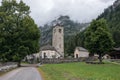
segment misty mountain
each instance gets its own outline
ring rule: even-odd
[[[112,5],[106,9],[105,10],[98,18],[98,19],[103,18],[105,18],[106,19],[110,30],[113,36],[113,38],[115,42],[115,47],[120,47],[120,0],[116,0],[113,5]]]
[[[53,26],[56,26],[54,25],[58,23],[61,24],[64,28],[64,32],[65,44],[70,37],[75,35],[86,28],[89,24],[90,23],[79,23],[72,20],[71,20],[69,16],[62,16],[58,17],[55,21],[54,19],[53,21],[49,23],[44,25],[45,26],[40,27],[41,33],[41,45],[52,44],[52,32]]]

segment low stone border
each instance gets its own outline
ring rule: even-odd
[[[6,72],[17,67],[17,65],[8,65],[0,67],[0,72]]]
[[[104,64],[104,62],[101,62],[103,63],[98,62],[89,61],[85,63],[90,64]]]

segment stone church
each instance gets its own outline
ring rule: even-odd
[[[64,29],[60,24],[56,24],[54,28],[53,27],[53,31],[52,35],[53,33],[52,38],[52,45],[46,45],[42,47],[41,48],[39,53],[42,59],[43,58],[64,58]]]

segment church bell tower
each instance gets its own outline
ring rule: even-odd
[[[64,57],[64,28],[59,24],[57,24],[53,29],[53,35],[52,42],[52,46],[55,47],[57,51],[61,54],[61,57]]]

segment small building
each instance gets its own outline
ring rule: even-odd
[[[112,59],[120,59],[120,47],[116,48],[112,48],[114,49],[110,51],[109,55],[111,58]]]
[[[54,47],[50,45],[45,45],[47,46],[43,46],[40,51],[40,56],[42,59],[46,58],[50,58],[48,59],[53,58],[60,58],[61,56],[61,55]]]
[[[89,53],[88,50],[84,49],[86,48],[80,47],[76,47],[75,51],[74,52],[74,58],[87,57],[89,57]]]
[[[104,54],[106,55],[102,56],[103,59],[110,59],[110,56],[108,54]],[[98,59],[99,57],[99,55],[97,54],[95,54],[93,55],[95,59]]]

